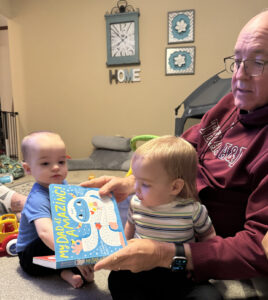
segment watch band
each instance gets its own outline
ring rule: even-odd
[[[184,247],[182,243],[175,243],[175,256],[181,257],[185,257],[185,252]]]

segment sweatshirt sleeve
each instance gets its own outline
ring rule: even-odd
[[[262,239],[268,228],[268,202],[267,198],[268,192],[268,175],[266,175],[254,191],[249,197],[246,212],[246,221],[244,225],[244,230],[237,232],[233,237],[222,238],[218,236],[205,242],[199,243],[190,243],[194,268],[194,275],[197,281],[211,279],[242,279],[264,275],[268,276],[268,261],[265,256],[261,243]],[[232,222],[227,217],[225,222]]]

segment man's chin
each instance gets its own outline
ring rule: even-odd
[[[238,109],[242,110],[249,111],[253,109],[251,105],[248,103],[248,99],[235,98],[234,104]]]

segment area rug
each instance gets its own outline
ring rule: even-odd
[[[18,193],[22,194],[26,196],[28,195],[34,183],[34,181],[27,181],[29,182],[21,183],[17,183],[16,185],[16,183],[9,186],[11,188]]]
[[[27,182],[14,184],[9,186],[11,188],[18,193],[22,194],[26,196],[28,196],[29,193],[34,183],[34,181],[27,181]],[[80,184],[77,182],[69,182],[71,183],[67,182],[70,184]]]

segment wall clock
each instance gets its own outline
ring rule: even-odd
[[[114,65],[140,64],[139,55],[139,12],[129,12],[114,14],[105,15],[106,23],[106,30],[107,52],[107,60],[106,64],[109,66]]]

